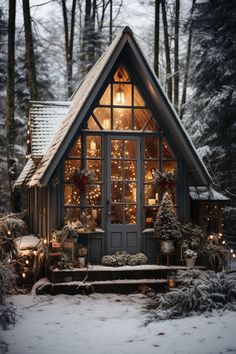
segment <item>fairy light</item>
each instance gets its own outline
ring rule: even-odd
[[[22,274],[22,278],[25,278],[26,277],[26,273],[23,272]]]
[[[233,249],[230,249],[231,254],[233,254],[234,253]]]
[[[9,229],[7,232],[8,235],[11,235],[11,231]]]
[[[26,258],[25,264],[29,265],[27,264],[29,264],[29,260],[27,259]]]
[[[234,253],[233,252],[232,257],[235,259],[236,258],[236,254]]]

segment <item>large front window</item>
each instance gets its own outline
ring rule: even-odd
[[[120,66],[116,71],[114,75],[97,104],[84,124],[79,136],[67,154],[64,161],[64,198],[65,220],[71,220],[80,218],[82,212],[85,211],[94,217],[98,226],[105,228],[108,210],[111,215],[111,224],[134,224],[139,220],[143,220],[142,228],[153,227],[154,220],[158,205],[162,197],[162,192],[153,188],[153,170],[177,173],[177,162],[174,154],[167,139],[159,128],[156,119],[145,102],[133,78],[131,78],[124,67]],[[79,188],[73,181],[73,176],[76,170],[85,170],[93,171],[93,176],[84,189]],[[172,198],[176,208],[178,203],[176,196],[176,191],[172,191]],[[137,203],[141,203],[139,209]]]

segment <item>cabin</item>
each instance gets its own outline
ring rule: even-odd
[[[222,207],[228,199],[213,190],[211,178],[205,166],[198,155],[173,107],[154,73],[149,66],[129,27],[125,27],[116,37],[106,51],[76,88],[70,100],[65,102],[30,102],[28,138],[30,150],[26,164],[15,185],[16,188],[23,188],[27,191],[30,232],[46,238],[50,244],[52,231],[61,229],[64,225],[74,223],[79,220],[87,231],[78,235],[88,241],[90,262],[95,264],[100,262],[101,256],[122,250],[133,255],[141,251],[146,254],[150,263],[156,263],[157,244],[153,236],[153,226],[158,206],[162,198],[162,190],[153,190],[153,170],[176,178],[175,188],[171,192],[172,200],[178,217],[183,224],[192,221],[203,226],[209,232],[213,232],[210,228],[211,217],[210,208],[217,213],[215,232],[222,232]],[[93,228],[85,225],[88,215],[93,222]]]

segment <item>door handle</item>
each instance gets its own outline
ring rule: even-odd
[[[110,206],[110,202],[108,199],[106,204],[107,206],[107,215],[110,216],[111,215]]]

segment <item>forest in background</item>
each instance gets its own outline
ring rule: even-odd
[[[130,25],[150,63],[184,124],[193,142],[211,174],[215,188],[230,198],[232,203],[225,210],[225,236],[231,241],[236,232],[236,24],[236,2],[232,0],[134,0],[82,0],[20,1],[10,0],[0,2],[0,144],[2,153],[0,157],[0,214],[16,211],[25,206],[23,194],[20,206],[18,193],[13,188],[14,183],[30,153],[27,142],[27,125],[28,105],[30,100],[67,100],[71,95],[73,90],[104,51],[116,34],[126,25]],[[50,6],[51,11],[44,12]],[[46,16],[37,16],[45,12]]]

